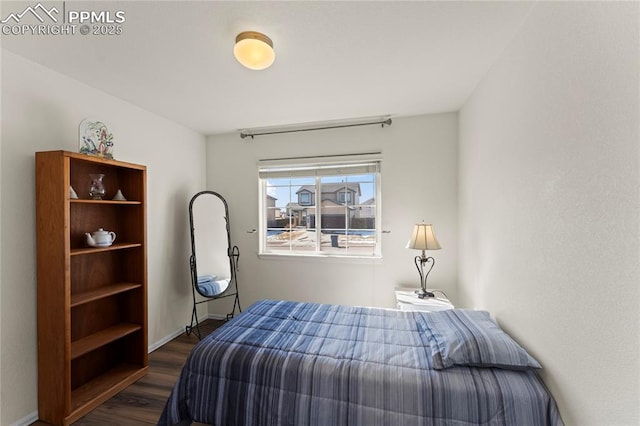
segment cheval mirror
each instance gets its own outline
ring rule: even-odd
[[[234,297],[233,310],[225,316],[227,320],[233,317],[237,307],[239,312],[241,312],[237,283],[237,275],[239,255],[239,250],[237,246],[231,246],[228,204],[222,195],[212,191],[201,191],[193,196],[189,204],[189,214],[191,237],[191,249],[190,264],[193,304],[191,323],[185,328],[188,336],[192,331],[201,339],[197,309],[200,304],[227,297]]]

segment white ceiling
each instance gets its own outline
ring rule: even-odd
[[[458,110],[517,31],[534,3],[528,2],[423,2],[417,1],[339,2],[317,1],[279,2],[200,1],[84,2],[66,1],[66,10],[124,10],[126,18],[121,35],[23,36],[2,36],[2,47],[89,85],[205,134],[219,134],[247,128],[387,115],[405,116]],[[277,56],[274,65],[265,71],[251,71],[238,64],[232,54],[235,35],[246,30],[262,31],[273,40]],[[10,12],[18,12],[35,1],[24,3],[2,2],[2,19]]]

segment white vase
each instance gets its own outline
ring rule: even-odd
[[[78,196],[74,189],[70,186],[69,189],[69,198],[72,199],[78,199]]]
[[[113,200],[127,201],[126,200],[126,199],[122,193],[120,189],[119,189],[113,198]]]

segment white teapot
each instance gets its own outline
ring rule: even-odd
[[[111,245],[115,241],[116,237],[115,233],[111,231],[106,231],[102,229],[104,228],[99,228],[98,230],[91,233],[86,233],[86,240],[88,245],[94,247],[107,247]]]

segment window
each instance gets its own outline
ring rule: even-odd
[[[309,206],[307,205],[312,205],[311,198],[311,193],[306,191],[304,192],[300,192],[299,195],[299,204],[302,205]]]
[[[338,198],[341,203],[351,203],[352,201],[352,193],[347,191],[345,187],[345,191],[339,193],[339,198]]]
[[[281,160],[268,160],[259,162],[260,200],[260,254],[380,257],[380,155],[365,154],[348,156]]]

